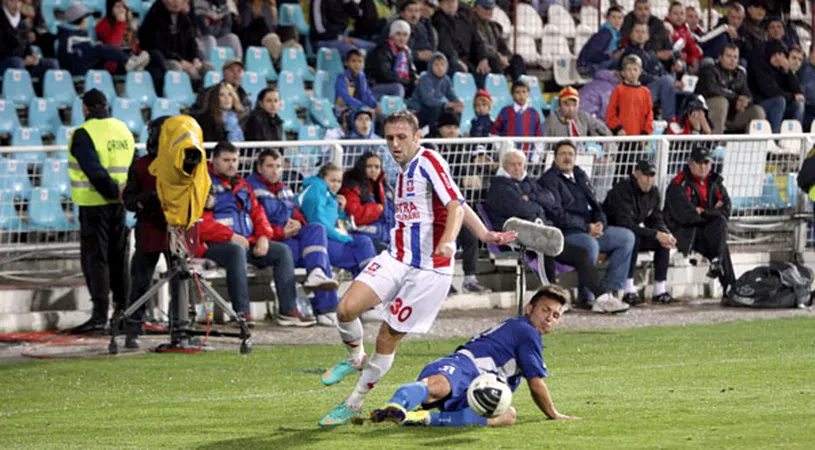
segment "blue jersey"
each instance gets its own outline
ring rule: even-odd
[[[548,377],[548,372],[542,356],[543,345],[541,335],[524,316],[510,319],[473,338],[467,343],[459,347],[456,352],[467,356],[473,361],[480,372],[494,372],[506,379],[510,388],[514,392],[520,384],[521,378],[529,379],[539,377]]]

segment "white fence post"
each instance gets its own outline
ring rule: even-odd
[[[666,190],[673,174],[669,174],[668,170],[670,143],[667,139],[663,138],[656,141],[657,143],[654,154],[657,177],[656,183],[660,194],[661,202],[660,209],[664,206]]]

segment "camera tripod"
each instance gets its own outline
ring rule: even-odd
[[[179,282],[179,289],[171,296],[169,333],[170,341],[157,347],[157,351],[188,350],[198,348],[190,344],[190,337],[197,336],[235,337],[241,339],[240,354],[248,354],[252,351],[251,334],[243,317],[236,313],[231,306],[215,289],[205,282],[198,283],[204,294],[209,296],[240,328],[240,332],[223,332],[219,330],[201,330],[193,327],[196,310],[195,305],[190,300],[191,281],[200,275],[193,272],[187,257],[186,229],[171,227],[169,231],[170,239],[170,251],[164,255],[168,258],[168,269],[159,282],[150,287],[141,297],[131,304],[123,311],[117,310],[112,318],[111,339],[108,348],[109,354],[118,354],[119,350],[116,338],[121,332],[127,319],[135,313],[166,284],[175,279]]]

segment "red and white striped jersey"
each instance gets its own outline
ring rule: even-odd
[[[395,205],[395,226],[391,233],[389,252],[394,258],[403,263],[416,268],[436,271],[441,273],[452,274],[454,259],[434,255],[435,250],[444,231],[447,217],[446,205],[452,201],[464,202],[464,198],[450,175],[448,164],[437,152],[420,147],[414,159],[402,169],[397,179]]]

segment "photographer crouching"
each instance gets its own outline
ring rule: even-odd
[[[97,89],[92,89],[83,95],[82,107],[86,122],[76,129],[69,142],[69,172],[72,200],[79,208],[81,265],[93,305],[91,319],[70,331],[77,334],[105,334],[111,290],[116,308],[123,308],[127,299],[129,280],[127,267],[129,250],[125,222],[125,211],[121,198],[121,192],[127,180],[128,169],[133,159],[135,144],[133,136],[124,123],[110,116],[105,95]]]

